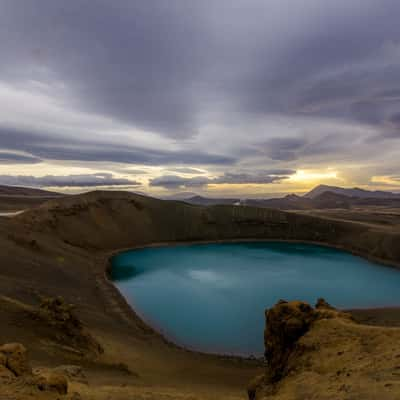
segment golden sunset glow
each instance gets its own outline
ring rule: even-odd
[[[388,176],[374,176],[371,178],[371,182],[374,183],[379,184],[396,186],[400,186],[400,176],[396,177]]]
[[[335,180],[339,181],[343,179],[338,178],[338,172],[334,170],[328,170],[324,172],[316,170],[298,170],[295,174],[290,176],[288,180],[292,183],[297,183],[314,184],[323,182],[329,180]]]

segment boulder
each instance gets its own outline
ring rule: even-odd
[[[62,365],[53,369],[54,372],[60,373],[67,377],[70,381],[74,381],[87,384],[87,378],[81,366],[75,365]]]
[[[37,377],[37,385],[39,390],[55,392],[59,394],[63,395],[67,394],[68,390],[68,383],[67,379],[63,374],[56,372],[52,371],[48,373]]]
[[[0,346],[0,351],[6,359],[6,363],[5,366],[17,376],[20,376],[33,373],[28,360],[26,348],[22,344],[18,343],[11,343]],[[1,358],[4,360],[4,357]]]

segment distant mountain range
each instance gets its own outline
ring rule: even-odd
[[[48,197],[61,196],[61,194],[54,192],[44,190],[40,189],[23,187],[10,186],[4,185],[0,185],[0,196],[31,196]]]
[[[400,194],[384,191],[371,191],[358,188],[344,188],[332,186],[324,185],[319,185],[306,194],[305,193],[304,197],[309,198],[314,198],[328,191],[333,193],[350,197],[365,198],[378,198],[382,199],[393,198],[400,198]]]
[[[370,191],[358,188],[351,189],[325,185],[319,185],[303,196],[292,194],[277,198],[263,199],[219,198],[212,198],[201,196],[191,192],[184,192],[164,198],[164,200],[173,200],[183,201],[190,204],[204,206],[208,206],[220,204],[231,205],[242,205],[265,208],[272,208],[284,210],[299,210],[348,208],[360,206],[375,206],[400,207],[400,194],[382,191]],[[28,208],[39,205],[48,200],[60,196],[66,196],[61,194],[40,189],[8,186],[0,185],[0,210],[18,210]]]
[[[184,201],[191,204],[207,206],[207,205],[226,204],[231,205],[233,204],[267,208],[273,208],[287,210],[327,209],[330,208],[350,208],[356,206],[366,206],[370,205],[400,207],[400,194],[382,191],[372,191],[356,188],[350,189],[324,185],[319,185],[303,196],[292,194],[279,198],[265,199],[250,199],[228,198],[209,198],[197,195],[184,199]]]
[[[180,192],[170,195],[162,196],[158,197],[162,200],[185,200],[198,196],[198,194],[194,192],[189,192],[185,191],[187,192]]]
[[[202,205],[204,206],[222,204],[227,204],[231,205],[236,203],[240,204],[240,199],[236,198],[210,198],[197,195],[190,197],[182,200],[186,202],[187,203],[198,205]]]

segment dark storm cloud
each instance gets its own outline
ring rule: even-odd
[[[0,7],[0,43],[4,59],[0,68],[1,76],[16,81],[27,79],[62,79],[73,93],[77,107],[118,118],[132,123],[136,126],[177,136],[193,134],[195,130],[193,105],[191,100],[193,93],[191,85],[195,83],[204,65],[203,54],[208,44],[200,40],[201,20],[196,18],[196,6],[193,2],[177,1],[160,2],[155,0],[137,1],[120,0],[111,2],[100,0],[87,1],[77,0],[59,3],[51,0],[20,2],[4,0]]]
[[[149,180],[149,185],[155,187],[161,187],[169,189],[175,189],[181,187],[201,187],[206,185],[211,182],[210,178],[199,176],[191,178],[187,178],[175,175],[165,175],[160,177]]]
[[[226,173],[222,176],[215,179],[211,181],[211,183],[222,184],[265,184],[279,182],[290,177],[288,176],[296,172],[293,170],[277,170],[275,171],[270,171],[262,173],[255,174],[243,173]]]
[[[332,13],[328,4],[326,14],[322,13],[308,28],[304,27],[300,35],[289,43],[280,43],[279,57],[275,57],[271,60],[267,49],[260,44],[260,57],[249,75],[240,80],[237,94],[242,106],[242,113],[246,111],[266,115],[273,113],[294,117],[301,117],[344,121],[369,125],[381,130],[385,135],[387,124],[400,107],[399,85],[400,77],[400,26],[397,22],[397,16],[400,12],[400,3],[386,0],[378,3],[368,2],[363,3],[355,1],[347,1],[348,7],[344,7],[342,2],[336,2]],[[277,159],[292,159],[292,154],[286,151],[281,155],[278,150]]]
[[[121,178],[114,178],[112,174],[106,173],[96,173],[94,174],[80,174],[60,176],[48,175],[40,177],[21,175],[14,176],[10,175],[0,175],[0,184],[19,186],[40,187],[87,187],[110,186],[137,186],[141,183],[132,180]]]
[[[391,116],[389,120],[389,124],[392,126],[393,130],[397,133],[397,137],[400,138],[400,112],[397,112]]]
[[[121,163],[151,165],[180,164],[213,164],[220,165],[233,164],[235,161],[232,157],[222,156],[199,152],[187,151],[167,151],[137,147],[125,144],[118,144],[105,142],[74,139],[58,135],[46,135],[39,133],[26,132],[12,129],[0,128],[0,148],[17,151],[22,151],[29,152],[33,157],[37,157],[42,159],[59,160],[94,161],[104,161]]]
[[[289,178],[289,175],[293,174],[297,171],[291,170],[273,170],[255,174],[243,173],[226,173],[219,177],[215,178],[208,178],[203,176],[199,176],[188,178],[175,175],[166,175],[152,179],[149,182],[150,186],[162,187],[169,189],[174,189],[182,187],[202,187],[211,184],[262,184],[277,183]]]
[[[293,160],[297,158],[297,154],[307,143],[306,139],[300,138],[272,138],[264,144],[263,149],[266,155],[273,160],[289,161]]]
[[[307,139],[303,137],[279,138],[273,138],[264,143],[257,145],[258,153],[264,155],[273,160],[285,162],[292,162],[310,160],[327,160],[331,158],[337,162],[347,160],[347,161],[365,157],[369,155],[363,146],[366,142],[378,139],[374,136],[375,139],[367,136],[362,140],[350,130],[331,132],[320,129],[317,135],[309,135],[313,138]],[[379,140],[382,140],[381,134]],[[306,136],[305,132],[302,136]]]
[[[257,111],[267,114],[272,111],[287,113],[307,112],[343,116],[367,121],[374,114],[374,123],[389,117],[379,101],[379,94],[391,87],[400,78],[399,61],[396,57],[400,34],[398,19],[400,3],[392,0],[339,1],[332,5],[310,0],[301,6],[288,2],[250,0],[189,2],[181,0],[162,2],[154,0],[132,1],[75,0],[61,3],[50,0],[23,2],[3,0],[0,12],[0,42],[2,50],[1,76],[8,81],[61,79],[73,93],[78,107],[125,120],[137,126],[174,136],[185,136],[195,133],[205,99],[233,96],[243,113]],[[365,109],[356,106],[360,100],[369,103]],[[289,4],[295,17],[284,11]]]

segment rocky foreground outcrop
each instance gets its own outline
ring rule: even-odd
[[[288,302],[281,300],[272,308],[266,311],[265,348],[266,368],[265,373],[257,377],[249,384],[248,394],[250,400],[271,399],[293,400],[308,399],[328,400],[343,399],[376,399],[391,400],[400,399],[400,329],[362,325],[355,323],[349,314],[336,310],[321,298],[315,307],[301,301]]]
[[[68,384],[67,375],[62,368],[37,370],[33,372],[27,353],[26,347],[19,343],[8,343],[0,346],[0,399],[38,399],[42,398],[50,399],[55,398],[59,399],[61,395],[66,399],[80,400],[80,396],[76,393],[68,395]]]
[[[74,385],[87,385],[88,381],[81,366],[70,364],[62,364],[54,367],[56,356],[52,362],[51,358],[58,354],[60,360],[73,361],[91,363],[95,363],[103,352],[103,348],[75,314],[75,306],[67,302],[61,297],[46,297],[38,295],[40,301],[38,305],[32,306],[1,296],[3,310],[13,311],[12,324],[22,319],[28,330],[39,332],[41,336],[40,347],[44,365],[37,362],[31,364],[26,347],[20,343],[7,343],[0,346],[0,400],[19,400],[38,399],[49,400],[53,399],[78,400],[82,398],[75,389]],[[37,351],[32,343],[28,340],[23,341],[30,346],[31,353]],[[63,353],[58,349],[67,349]],[[107,364],[99,364],[106,368]],[[70,384],[73,381],[72,390]]]
[[[75,349],[76,352],[86,357],[96,357],[104,352],[102,347],[93,337],[90,333],[83,325],[81,321],[74,313],[75,305],[67,303],[62,297],[41,297],[40,306],[32,311],[32,316],[50,327],[53,334],[53,339],[58,343],[65,344]]]

